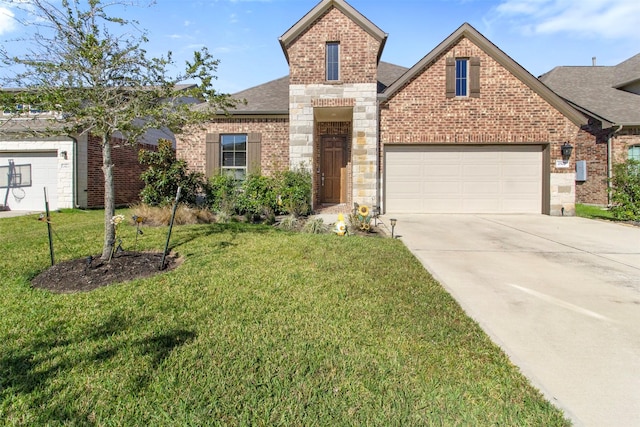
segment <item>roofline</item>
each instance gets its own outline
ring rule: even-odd
[[[585,117],[568,103],[496,46],[468,23],[464,23],[455,31],[402,76],[382,93],[382,101],[390,98],[426,67],[431,66],[433,62],[462,38],[466,37],[519,79],[546,101],[577,125],[586,125]]]
[[[297,22],[278,39],[283,50],[287,63],[289,63],[289,58],[286,47],[291,42],[306,30],[309,26],[314,21],[327,11],[330,7],[334,6],[346,15],[372,36],[380,41],[380,46],[377,56],[377,62],[379,63],[388,35],[344,0],[322,0],[316,6]]]
[[[626,86],[636,83],[640,82],[640,78],[635,78],[628,81],[613,85],[612,87],[616,89],[619,89]]]

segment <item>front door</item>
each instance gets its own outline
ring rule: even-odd
[[[339,203],[344,202],[342,195],[343,187],[346,183],[346,137],[342,136],[323,136],[321,140],[321,168],[320,166],[321,180],[320,198],[321,203]]]

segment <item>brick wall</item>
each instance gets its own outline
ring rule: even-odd
[[[115,206],[126,206],[139,201],[139,195],[144,186],[140,176],[146,168],[138,163],[138,153],[140,149],[157,150],[156,145],[144,144],[129,145],[123,140],[114,137],[111,141],[115,193]],[[87,149],[88,153],[87,202],[87,208],[99,208],[104,206],[104,176],[102,168],[102,158],[101,137],[89,136]]]
[[[331,7],[313,23],[308,29],[286,46],[290,60],[290,84],[295,85],[317,84],[326,80],[325,71],[325,50],[327,42],[340,42],[340,83],[369,83],[377,81],[377,59],[380,43],[335,7]]]
[[[606,206],[608,202],[608,165],[607,152],[608,138],[612,131],[611,127],[603,130],[599,122],[592,120],[588,126],[583,127],[577,138],[575,146],[575,160],[585,160],[587,165],[587,180],[583,182],[576,182],[576,202],[580,203]],[[624,162],[628,155],[628,148],[633,145],[640,145],[640,128],[624,128],[612,138],[613,155],[612,160],[613,164]]]
[[[289,165],[289,121],[285,118],[219,118],[201,127],[196,127],[180,135],[176,135],[176,146],[178,158],[185,160],[189,166],[190,170],[206,173],[206,133],[230,134],[237,133],[261,133],[261,173],[268,175],[275,171],[288,169]]]
[[[427,69],[411,81],[398,93],[381,106],[381,142],[386,143],[446,143],[457,144],[510,143],[551,143],[551,173],[573,173],[573,169],[555,169],[555,159],[560,158],[560,145],[566,141],[574,144],[579,128],[570,121],[516,77],[467,39],[463,39],[442,55]],[[480,57],[480,98],[445,98],[445,60],[446,56]]]

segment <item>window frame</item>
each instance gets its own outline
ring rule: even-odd
[[[222,174],[229,174],[239,181],[243,181],[248,176],[248,150],[249,138],[247,133],[226,133],[224,134],[220,134],[220,161],[219,166]],[[232,153],[233,161],[233,165],[225,165],[225,153]],[[244,165],[238,165],[237,162],[242,157],[236,155],[244,153]],[[225,149],[225,143],[227,148],[231,143],[233,146],[233,150]],[[238,149],[237,145],[244,144],[244,149]],[[233,141],[224,143],[227,138],[233,138]],[[242,137],[244,138],[244,142],[235,140]]]
[[[628,149],[627,156],[628,160],[634,160],[640,162],[640,145],[632,145],[628,147]]]
[[[455,97],[462,98],[468,98],[470,93],[470,62],[469,58],[455,58]]]
[[[332,82],[336,82],[340,81],[340,43],[336,41],[327,42],[325,46],[325,77],[326,81]]]

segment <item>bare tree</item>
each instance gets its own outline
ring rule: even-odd
[[[2,76],[3,87],[16,87],[23,90],[0,91],[0,100],[5,111],[10,110],[19,115],[16,105],[35,105],[42,109],[59,112],[46,128],[45,133],[72,135],[88,133],[100,138],[103,160],[104,188],[104,240],[102,259],[108,259],[114,246],[115,230],[111,220],[115,212],[113,166],[110,142],[113,135],[121,134],[133,144],[148,130],[165,128],[178,133],[183,127],[206,121],[217,111],[225,111],[237,103],[229,95],[218,93],[212,86],[219,61],[213,58],[206,49],[194,52],[193,59],[185,63],[185,71],[173,74],[168,70],[174,66],[171,53],[159,58],[148,58],[143,46],[148,41],[146,32],[139,29],[137,22],[109,15],[108,11],[115,6],[142,6],[138,1],[112,0],[104,3],[100,0],[63,0],[59,6],[52,1],[42,0],[8,0],[34,18],[29,22],[21,21],[29,35],[22,40],[13,40],[24,46],[19,54],[9,53],[6,43],[0,50],[0,57],[10,75]],[[211,107],[205,111],[192,109],[185,99],[196,99],[208,102]],[[192,85],[179,85],[183,82],[192,82]]]

